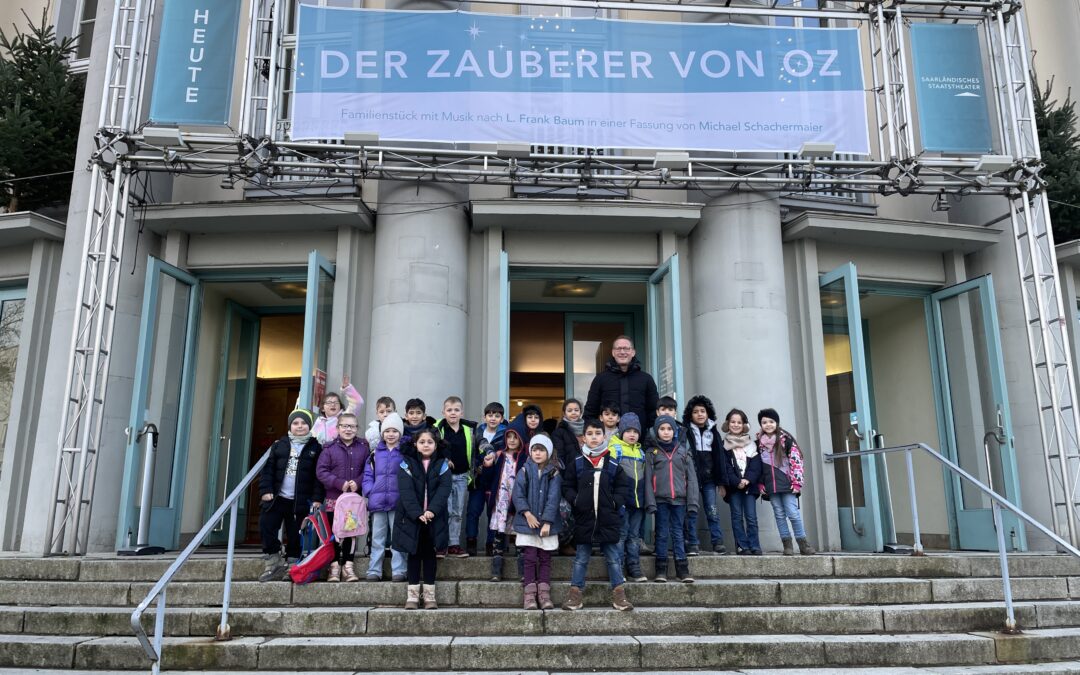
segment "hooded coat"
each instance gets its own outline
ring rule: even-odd
[[[513,504],[515,512],[512,528],[515,532],[540,536],[540,529],[529,527],[524,515],[525,510],[531,512],[542,525],[546,523],[550,525],[549,536],[560,533],[562,523],[559,514],[559,504],[561,496],[561,477],[552,460],[542,470],[530,458],[517,475],[513,493]]]
[[[598,418],[603,404],[610,401],[619,403],[620,413],[633,412],[638,415],[644,428],[650,428],[654,423],[657,404],[659,398],[657,388],[653,377],[642,369],[640,361],[635,357],[631,361],[626,372],[622,371],[613,358],[609,358],[603,371],[597,374],[591,383],[584,411],[585,418]]]
[[[326,500],[336,500],[342,493],[341,486],[348,481],[355,481],[359,489],[362,485],[363,474],[371,449],[366,441],[358,436],[347,446],[339,436],[323,449],[317,463],[316,476],[324,487]]]
[[[718,464],[722,456],[722,433],[716,421],[716,413],[712,400],[702,395],[696,395],[690,399],[684,409],[681,433],[685,433],[686,443],[693,459],[699,485],[703,485],[716,482],[715,478],[719,473]],[[707,421],[704,430],[697,429],[692,419],[692,409],[698,406],[703,406],[707,414]],[[707,447],[699,447],[699,443],[703,443],[709,437]]]
[[[363,477],[362,488],[363,495],[368,498],[368,512],[388,512],[394,510],[399,498],[397,474],[399,466],[403,457],[401,445],[393,449],[388,449],[385,442],[380,442],[372,452],[366,465]]]
[[[605,454],[600,468],[596,469],[585,455],[578,454],[564,471],[562,489],[562,495],[572,507],[574,519],[574,544],[581,545],[618,543],[622,523],[621,510],[630,500],[630,480],[609,454]],[[600,485],[594,494],[594,487],[598,481]]]
[[[419,518],[425,511],[425,494],[427,498],[426,510],[436,515],[430,526],[435,550],[447,549],[449,541],[449,519],[448,504],[451,490],[452,474],[445,450],[440,449],[433,455],[426,471],[418,454],[411,450],[401,459],[397,468],[397,490],[399,494],[392,537],[392,548],[407,554],[416,554],[418,547],[421,524]]]
[[[316,478],[316,466],[323,448],[315,438],[310,437],[301,450],[297,462],[294,500],[296,513],[306,514],[312,501],[323,501],[325,493],[322,483]],[[269,494],[277,495],[286,474],[291,454],[291,443],[287,435],[274,442],[270,449],[271,455],[261,471],[259,485],[260,495]],[[261,502],[267,508],[273,502]]]

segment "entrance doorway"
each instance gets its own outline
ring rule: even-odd
[[[134,387],[130,428],[139,431],[147,421],[156,425],[160,432],[155,462],[149,543],[173,550],[180,544],[180,529],[186,494],[201,496],[200,505],[185,522],[196,529],[236,487],[273,440],[282,435],[288,412],[298,406],[310,408],[322,399],[328,362],[334,267],[313,250],[306,269],[258,271],[218,271],[201,275],[182,270],[151,257],[148,266]],[[129,531],[134,531],[141,499],[137,477],[141,474],[144,452],[134,433],[129,435],[117,532],[117,546],[123,546]],[[258,504],[255,490],[239,508],[237,541],[245,541],[249,532],[257,533]],[[209,543],[226,542],[228,534],[220,522]]]
[[[596,271],[592,270],[537,268],[507,269],[504,276],[510,288],[505,321],[508,358],[504,362],[504,382],[508,382],[509,404],[507,417],[515,417],[526,404],[538,404],[547,420],[560,420],[563,400],[573,397],[585,402],[591,382],[610,358],[612,343],[619,334],[632,337],[642,367],[655,377],[661,395],[672,395],[681,401],[682,385],[681,320],[678,256],[674,255],[657,269]]]
[[[854,264],[849,263],[823,276],[819,281],[833,454],[920,441],[942,450],[943,454],[1011,500],[1019,494],[991,277],[987,276],[940,290],[859,281]],[[911,505],[903,497],[894,502],[891,495],[907,495],[908,484],[903,456],[868,456],[834,463],[841,540],[844,550],[881,551],[886,544],[910,542]],[[929,457],[914,453],[916,488],[924,544],[932,548],[990,550],[997,547],[990,508]],[[1025,546],[1020,524],[1013,519],[1005,523],[1017,548]]]

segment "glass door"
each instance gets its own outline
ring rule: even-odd
[[[656,377],[659,396],[672,395],[680,404],[684,404],[683,391],[682,352],[682,329],[679,266],[678,254],[674,254],[649,277],[648,296],[649,347],[649,371]]]
[[[612,346],[616,338],[621,335],[633,336],[633,314],[598,313],[594,314],[576,313],[567,313],[564,320],[565,336],[565,376],[566,398],[574,397],[583,402],[587,400],[589,389],[594,377],[603,370],[611,355]]]
[[[930,300],[933,328],[933,346],[944,417],[944,454],[985,485],[1014,503],[1019,504],[1019,487],[992,279],[988,275],[932,293]],[[993,550],[997,548],[991,501],[978,489],[949,472],[946,478],[959,547],[963,549]],[[1002,512],[1007,541],[1020,550],[1026,547],[1023,528],[1012,513]]]
[[[874,427],[872,420],[856,269],[854,264],[847,263],[820,278],[820,294],[830,419],[834,454],[870,449],[873,443]],[[871,456],[834,461],[841,543],[844,550],[881,551],[884,544],[883,523],[887,521],[881,509],[889,507],[881,503],[878,486],[879,458]]]
[[[313,411],[319,406],[326,391],[326,373],[330,348],[335,266],[316,251],[312,251],[309,256],[305,313],[305,325],[302,361],[301,390],[298,406]]]
[[[147,267],[127,441],[117,537],[117,548],[126,548],[129,532],[132,545],[137,542],[142,483],[144,453],[149,437],[139,435],[152,424],[158,431],[156,452],[152,453],[153,469],[153,487],[150,498],[151,510],[148,544],[169,549],[177,548],[188,450],[188,437],[199,309],[201,300],[199,282],[195,277],[151,256]]]
[[[209,517],[222,503],[247,472],[252,432],[252,420],[257,374],[260,324],[258,315],[231,300],[226,302],[225,323],[221,347],[219,372],[215,398],[213,430],[208,465],[208,481],[204,517]],[[227,543],[227,519],[223,519],[209,535],[208,544]],[[246,523],[247,501],[238,502],[237,540],[242,542]]]

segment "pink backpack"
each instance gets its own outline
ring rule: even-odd
[[[334,511],[333,534],[337,540],[352,537],[365,536],[368,531],[368,522],[367,499],[354,492],[348,492],[342,494],[335,502]]]

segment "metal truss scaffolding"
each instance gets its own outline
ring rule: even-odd
[[[127,150],[124,139],[139,109],[148,35],[154,0],[119,0],[113,13],[95,153],[91,161],[88,204],[71,340],[63,404],[61,408],[55,476],[46,529],[46,554],[81,554],[86,553],[111,356],[120,267],[127,219],[131,165],[120,158]]]
[[[722,15],[734,21],[764,22],[779,17],[861,27],[869,46],[870,94],[878,152],[867,158],[813,158],[725,153],[691,153],[684,169],[656,168],[653,153],[613,153],[608,149],[567,149],[562,153],[536,148],[526,159],[483,144],[402,145],[349,143],[334,139],[298,142],[289,137],[288,102],[296,36],[287,34],[295,0],[250,0],[239,130],[218,134],[180,129],[180,146],[160,147],[146,141],[139,117],[155,0],[116,0],[109,48],[97,151],[93,157],[82,265],[60,431],[55,484],[47,530],[48,554],[85,553],[102,423],[130,177],[137,172],[166,172],[178,175],[216,175],[229,182],[241,181],[267,189],[294,187],[302,181],[353,186],[367,180],[432,181],[577,189],[579,196],[603,188],[710,189],[897,194],[979,195],[1008,200],[1028,331],[1028,341],[1056,531],[1078,545],[1077,509],[1080,505],[1080,431],[1072,360],[1043,185],[1020,0],[862,0],[818,2],[656,2],[553,0],[473,0],[474,9],[486,5],[593,6],[600,10],[674,12],[684,17]],[[982,171],[975,156],[926,156],[916,145],[905,29],[913,20],[978,24],[990,55],[1000,152],[1011,159],[1007,170]]]

